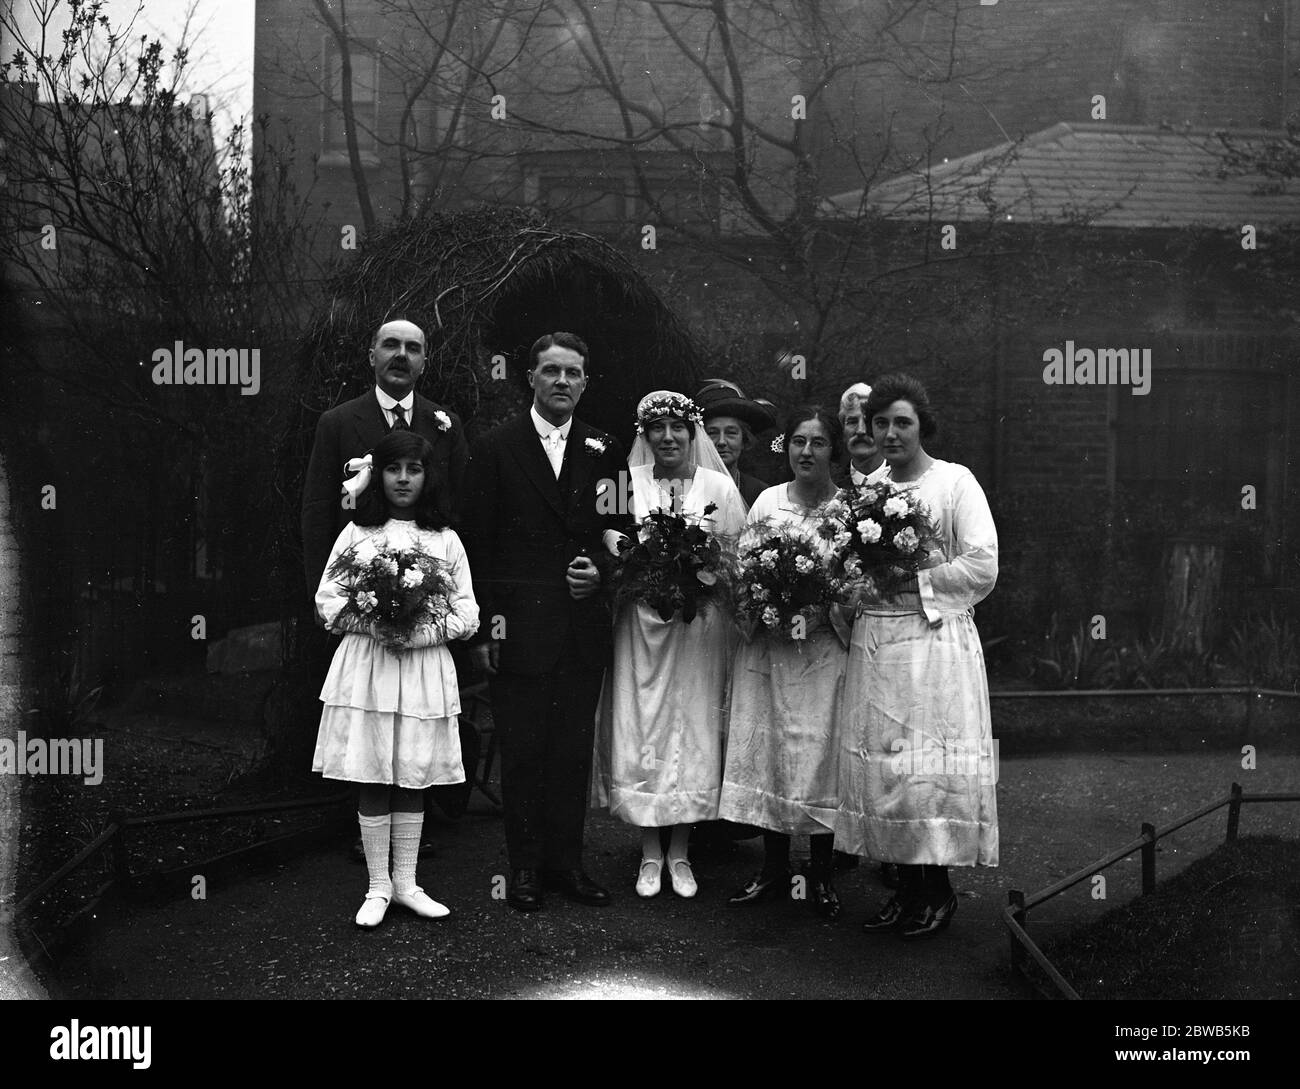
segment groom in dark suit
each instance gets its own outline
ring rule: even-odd
[[[612,652],[611,614],[601,583],[607,581],[612,558],[608,545],[631,523],[620,488],[628,464],[618,441],[573,417],[587,382],[588,348],[578,336],[562,332],[541,336],[531,348],[528,381],[535,397],[529,412],[494,429],[474,444],[467,470],[464,533],[481,620],[474,656],[490,678],[493,713],[500,749],[505,828],[511,872],[506,901],[521,912],[541,908],[544,887],[591,906],[609,903],[609,894],[587,876],[581,862],[596,707],[603,674]]]
[[[375,388],[324,413],[319,420],[304,486],[302,506],[303,560],[308,593],[313,599],[335,540],[353,514],[340,503],[346,461],[364,455],[390,430],[401,427],[413,430],[429,440],[446,478],[448,506],[457,508],[468,452],[461,421],[453,412],[413,392],[424,366],[427,348],[423,331],[410,321],[393,320],[378,327],[368,356],[375,375]],[[377,466],[374,480],[380,479]]]

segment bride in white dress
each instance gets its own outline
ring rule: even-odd
[[[667,860],[673,890],[686,898],[698,891],[686,852],[691,824],[717,818],[730,663],[737,637],[730,616],[713,603],[703,607],[689,624],[678,614],[668,621],[640,602],[623,606],[615,622],[614,663],[606,676],[596,732],[594,793],[596,803],[628,823],[642,828],[642,859],[636,888],[641,897],[659,893],[664,858],[659,829],[672,828]],[[634,518],[639,521],[656,509],[678,510],[732,546],[745,524],[745,507],[738,489],[704,432],[699,408],[684,395],[659,390],[643,398],[637,409],[637,436],[629,460]],[[710,503],[717,507],[706,517],[703,512]]]

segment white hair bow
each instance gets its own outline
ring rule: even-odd
[[[359,495],[369,484],[372,473],[372,455],[368,453],[362,457],[352,458],[345,463],[345,471],[357,474],[343,482],[342,487],[343,494],[351,498],[354,503]]]

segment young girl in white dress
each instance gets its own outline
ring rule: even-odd
[[[399,429],[384,437],[345,489],[357,495],[357,518],[337,538],[314,600],[328,630],[344,635],[319,696],[324,704],[312,769],[327,778],[359,783],[359,824],[369,875],[369,890],[354,922],[367,929],[380,924],[391,900],[428,919],[446,916],[450,910],[426,895],[414,880],[423,820],[423,789],[464,782],[458,727],[460,707],[457,673],[445,642],[471,636],[477,630],[479,612],[462,543],[441,512],[431,444],[417,433]],[[366,542],[403,549],[418,547],[446,564],[445,574],[452,586],[447,617],[439,622],[420,626],[411,637],[395,642],[375,637],[374,626],[342,612],[346,599],[343,587],[328,573],[338,556],[355,544],[365,550]]]
[[[689,831],[693,823],[717,818],[730,661],[737,637],[730,617],[714,604],[707,605],[687,624],[679,614],[665,622],[646,604],[624,605],[615,621],[614,662],[606,677],[598,716],[593,767],[595,804],[608,807],[611,814],[642,829],[642,859],[635,890],[644,898],[659,894],[664,860],[660,830],[669,828],[668,875],[674,892],[689,899],[698,889],[687,855]],[[659,390],[643,398],[637,409],[638,435],[629,458],[633,515],[639,521],[654,509],[676,508],[732,547],[744,525],[745,509],[741,495],[704,431],[699,408],[685,395]],[[717,507],[707,518],[703,510],[711,503]]]

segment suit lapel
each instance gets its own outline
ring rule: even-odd
[[[373,389],[353,401],[353,417],[356,434],[363,452],[370,450],[388,432],[388,426]]]
[[[520,421],[509,441],[511,453],[525,475],[534,485],[558,515],[563,516],[564,512],[559,486],[530,416],[526,415]],[[571,428],[570,439],[573,433]]]
[[[438,424],[435,413],[442,410],[438,404],[416,393],[413,405],[413,429],[435,444],[447,434]]]

